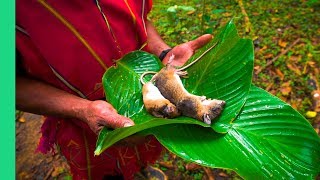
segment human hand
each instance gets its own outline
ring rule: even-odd
[[[118,128],[132,126],[134,125],[134,122],[130,119],[119,114],[117,112],[112,106],[112,105],[105,101],[101,100],[98,100],[94,101],[90,101],[85,109],[85,110],[82,116],[83,121],[84,121],[88,124],[92,131],[98,134],[103,127],[106,126],[112,128]]]
[[[198,49],[202,47],[208,43],[212,39],[212,35],[208,34],[204,34],[206,35],[203,35],[194,40],[175,46],[165,57],[163,61],[164,64],[167,64],[171,55],[174,55],[174,59],[170,64],[174,66],[181,66],[185,64],[188,60],[195,52]]]

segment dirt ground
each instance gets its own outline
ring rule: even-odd
[[[40,132],[40,128],[44,120],[43,116],[27,113],[23,113],[16,121],[16,179],[20,180],[31,179],[41,180],[60,179],[65,179],[70,176],[69,166],[64,158],[58,154],[53,155],[51,154],[45,154],[35,152],[37,145],[41,135]]]

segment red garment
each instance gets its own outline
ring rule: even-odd
[[[89,0],[37,0],[16,0],[16,20],[17,24],[16,41],[16,47],[21,55],[22,64],[28,75],[41,80],[68,92],[91,100],[104,99],[104,95],[101,83],[101,78],[107,67],[113,65],[114,61],[121,58],[125,53],[142,48],[147,51],[145,46],[147,39],[145,25],[146,14],[151,10],[152,4],[150,0],[127,0],[119,1],[103,0],[99,1]],[[62,153],[67,159],[70,165],[74,179],[101,179],[105,175],[121,174],[130,179],[134,173],[139,170],[140,165],[155,161],[161,150],[160,144],[154,139],[134,147],[111,147],[98,157],[92,157],[97,137],[87,125],[78,120],[66,120],[50,117],[45,122],[42,127],[43,135],[40,142],[39,151],[48,152],[54,143],[58,145]]]
[[[94,156],[95,144],[97,137],[92,131],[88,131],[85,124],[81,122],[80,126],[76,126],[68,121],[61,120],[56,123],[58,119],[52,118],[48,118],[44,126],[49,125],[50,128],[57,129],[57,133],[55,137],[61,153],[63,154],[68,161],[73,175],[73,179],[89,179],[98,180],[103,179],[104,176],[109,175],[122,175],[126,179],[133,179],[133,175],[140,170],[140,168],[145,166],[149,163],[153,163],[160,155],[162,147],[156,139],[152,136],[146,138],[146,142],[133,147],[113,146],[104,151],[100,156]]]
[[[119,59],[125,54],[131,51],[139,49],[147,42],[144,19],[151,8],[151,2],[143,0],[139,1],[131,0],[116,1],[108,0],[103,0],[97,5],[94,0],[70,0],[66,1],[62,0],[30,0],[16,0],[16,17],[17,25],[22,28],[28,33],[28,37],[20,37],[25,35],[19,31],[17,33],[17,47],[24,59],[24,64],[29,74],[41,79],[52,84],[57,87],[76,94],[75,91],[61,85],[61,80],[54,82],[58,78],[52,73],[52,69],[67,81],[71,85],[89,99],[97,99],[103,97],[103,92],[101,88],[101,76],[105,71],[105,67],[99,63],[100,59],[105,66],[112,66],[115,60]],[[35,54],[44,58],[42,59],[32,59],[28,56],[32,43],[36,47],[31,50],[39,50]],[[25,42],[29,38],[32,42]],[[102,12],[100,12],[98,7],[100,7]]]

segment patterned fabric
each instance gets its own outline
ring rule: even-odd
[[[140,168],[144,167],[149,163],[154,163],[159,156],[162,150],[162,147],[159,143],[153,136],[147,137],[145,142],[132,146],[114,146],[106,150],[98,156],[94,156],[95,144],[97,137],[92,131],[87,131],[86,124],[81,122],[76,124],[80,126],[76,126],[70,121],[77,121],[75,120],[66,121],[50,118],[46,120],[52,122],[49,124],[54,124],[58,130],[55,135],[61,152],[69,162],[73,175],[73,179],[101,179],[106,175],[117,175],[121,174],[126,179],[132,179],[135,173],[140,170]]]
[[[106,69],[128,52],[139,49],[148,50],[146,45],[147,41],[145,22],[147,13],[151,10],[152,4],[151,0],[121,0],[117,1],[105,0],[16,0],[16,6],[16,47],[21,57],[21,63],[28,75],[48,83],[53,86],[89,100],[105,99],[101,83],[102,76]],[[53,150],[53,145],[57,144],[60,151],[69,162],[74,179],[100,179],[104,176],[122,174],[126,179],[131,179],[134,173],[149,162],[154,162],[160,154],[162,146],[153,138],[149,138],[146,142],[133,147],[113,146],[99,156],[93,156],[97,137],[87,125],[76,119],[69,120],[48,117],[42,127],[42,137],[37,150],[45,153]]]

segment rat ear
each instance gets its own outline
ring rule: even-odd
[[[209,124],[211,124],[211,120],[209,114],[204,113],[206,114],[203,115],[203,119],[204,123],[211,125]]]

